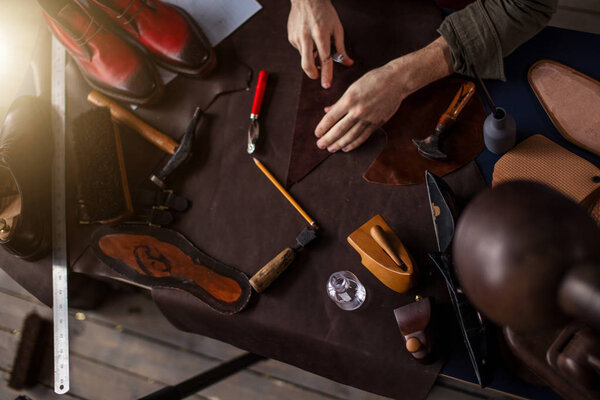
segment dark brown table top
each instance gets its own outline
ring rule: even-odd
[[[436,248],[425,185],[390,186],[367,183],[361,176],[385,144],[383,135],[374,135],[366,144],[349,154],[336,154],[291,189],[292,194],[322,227],[318,242],[300,254],[296,262],[262,295],[254,295],[245,311],[232,316],[219,315],[188,293],[155,287],[151,295],[167,318],[178,328],[222,340],[252,352],[283,361],[343,383],[383,395],[416,399],[425,397],[441,368],[441,361],[430,365],[419,364],[406,352],[393,316],[393,309],[413,301],[416,295],[434,295],[442,310],[450,311],[444,284],[426,254]],[[192,162],[172,181],[175,191],[192,200],[192,208],[178,216],[171,228],[182,233],[204,252],[250,276],[284,248],[292,245],[305,223],[259,171],[245,151],[248,118],[254,90],[221,96],[207,111],[207,121],[199,133]],[[219,69],[205,80],[177,78],[168,85],[163,99],[156,105],[135,110],[140,117],[167,134],[179,139],[197,105],[205,106],[216,92],[244,84],[248,65],[255,73],[262,68],[271,72],[261,115],[263,134],[256,154],[281,182],[285,181],[302,73],[297,52],[287,43],[286,26],[289,3],[273,0],[263,0],[264,9],[218,46]],[[386,288],[360,264],[360,258],[346,241],[346,236],[376,214],[381,214],[396,232],[416,260],[422,277],[419,287],[401,295]],[[351,0],[337,7],[348,32],[353,23],[363,35],[381,28],[373,22],[383,17],[401,32],[418,32],[411,40],[403,39],[406,53],[431,41],[441,17],[433,3],[414,0],[365,6],[358,0]],[[112,271],[98,261],[89,249],[89,236],[97,226],[79,226],[74,218],[75,198],[72,184],[69,193],[69,251],[72,270],[94,275],[115,275]],[[164,161],[166,156],[131,132],[124,132],[123,137],[130,187],[151,187],[146,177]],[[32,264],[17,260],[2,252],[0,258],[3,268],[43,302],[51,304],[50,258]],[[353,313],[340,310],[326,295],[325,284],[331,272],[347,269],[355,273],[367,288],[367,302]],[[485,186],[474,162],[447,177],[458,196],[467,199]],[[84,100],[89,90],[72,64],[68,69],[68,121],[90,106]],[[445,329],[451,337],[456,327],[450,322]]]

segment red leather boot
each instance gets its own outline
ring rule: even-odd
[[[61,41],[75,61],[87,82],[95,89],[111,97],[131,103],[142,104],[149,103],[157,99],[162,92],[163,86],[161,78],[153,64],[143,56],[142,52],[128,44],[125,40],[103,26],[84,8],[79,3],[72,0],[37,0],[43,9],[45,18],[56,37]]]
[[[215,53],[204,34],[189,14],[181,8],[165,3],[159,0],[87,0],[96,7],[91,8],[96,16],[100,17],[99,13],[104,13],[130,36],[146,48],[154,57],[156,62],[164,68],[186,75],[195,77],[204,76],[212,70],[216,63]]]

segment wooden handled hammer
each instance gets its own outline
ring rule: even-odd
[[[160,149],[172,156],[163,167],[160,172],[151,176],[150,180],[162,189],[165,185],[165,179],[191,156],[193,142],[197,126],[203,113],[199,107],[196,109],[191,121],[188,125],[181,141],[179,144],[168,136],[149,125],[130,112],[125,109],[115,102],[93,89],[87,97],[89,103],[102,107],[109,107],[112,118],[133,130]]]

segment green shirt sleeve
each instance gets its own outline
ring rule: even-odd
[[[547,24],[551,16],[555,12],[558,0],[487,0],[483,2],[479,0],[461,10],[450,14],[442,23],[438,31],[449,44],[454,71],[459,73],[473,76],[470,66],[472,63],[481,77],[505,80],[503,58],[537,33]]]

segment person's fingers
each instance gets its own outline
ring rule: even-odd
[[[371,135],[373,133],[374,127],[370,126],[364,130],[363,131],[354,141],[342,148],[343,153],[344,152],[348,152],[358,147],[364,143]]]
[[[321,69],[321,86],[326,89],[330,87],[331,85],[333,73],[333,60],[331,59],[330,48],[330,38],[326,35],[320,35],[316,38],[315,42],[319,57]]]
[[[313,42],[309,35],[302,37],[300,41],[301,64],[302,68],[308,77],[312,79],[318,79],[319,75],[318,71],[315,65],[313,54]]]
[[[321,149],[327,148],[336,142],[343,136],[347,134],[356,123],[358,121],[348,116],[346,116],[339,121],[324,135],[317,142],[317,146]]]
[[[348,55],[345,49],[344,40],[344,33],[343,29],[340,24],[334,31],[334,39],[336,51],[344,56],[341,62],[343,65],[350,66],[354,64],[354,62]]]
[[[339,101],[334,106],[330,106],[329,109],[325,115],[321,120],[315,129],[315,136],[319,138],[329,131],[331,127],[337,123],[346,113]]]
[[[368,122],[364,121],[358,121],[342,136],[336,141],[328,146],[327,149],[330,152],[335,152],[339,150],[344,148],[352,143],[370,128],[372,124]]]
[[[324,112],[326,113],[330,112],[328,111],[333,107],[331,106],[328,106],[324,107]]]

